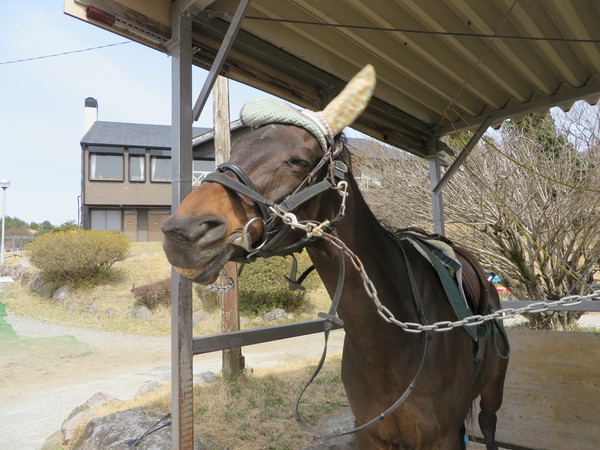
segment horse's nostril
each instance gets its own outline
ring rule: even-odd
[[[167,240],[184,241],[191,242],[203,245],[207,245],[217,241],[225,236],[227,231],[227,224],[225,220],[217,216],[209,215],[198,217],[179,217],[175,215],[165,221],[162,226],[162,230]]]

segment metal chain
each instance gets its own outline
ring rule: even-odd
[[[422,324],[411,322],[403,322],[397,319],[389,309],[381,303],[374,285],[368,276],[361,260],[340,239],[324,230],[329,225],[327,220],[321,223],[309,222],[299,222],[295,214],[283,210],[276,205],[269,208],[273,213],[281,218],[283,222],[293,228],[304,231],[308,237],[320,237],[328,241],[333,245],[344,252],[360,275],[366,292],[376,306],[378,314],[387,322],[398,326],[405,331],[411,333],[419,333],[427,331],[445,332],[463,326],[469,327],[476,326],[492,320],[505,320],[513,317],[518,314],[529,313],[540,313],[557,306],[574,306],[585,300],[600,299],[600,289],[584,296],[568,296],[555,301],[539,301],[520,308],[509,308],[501,309],[487,315],[472,315],[456,321],[441,321],[431,324]],[[348,194],[346,181],[341,181],[334,189],[338,190],[342,198],[339,212],[344,213]],[[230,282],[230,286],[223,287],[217,286],[208,286],[209,289],[218,290],[228,290],[232,288],[233,282],[225,272],[225,276]]]
[[[224,268],[221,272],[221,274],[225,279],[227,283],[227,285],[220,286],[214,285],[207,285],[206,288],[213,291],[218,291],[223,292],[232,290],[234,286],[234,282],[232,278],[228,275]]]
[[[600,299],[600,290],[584,296],[573,295],[565,297],[555,301],[539,301],[520,308],[509,308],[501,309],[487,315],[472,315],[456,321],[442,321],[427,325],[410,322],[403,322],[395,318],[392,312],[382,304],[378,297],[376,289],[368,276],[360,259],[338,238],[328,233],[323,233],[322,237],[344,252],[357,270],[362,278],[365,290],[374,303],[380,316],[387,322],[395,324],[405,331],[412,333],[420,333],[426,331],[433,331],[442,332],[449,331],[455,328],[465,326],[469,327],[479,325],[496,319],[503,320],[511,318],[518,314],[529,313],[540,313],[557,306],[574,306],[585,300]]]
[[[368,276],[360,259],[338,238],[331,234],[326,232],[321,229],[319,235],[344,252],[361,277],[365,291],[374,303],[380,316],[387,322],[398,326],[406,332],[419,333],[426,331],[433,331],[442,332],[449,331],[455,328],[465,326],[477,326],[486,322],[498,319],[505,320],[513,317],[518,314],[529,313],[540,313],[556,306],[574,306],[585,300],[600,299],[600,290],[584,296],[568,296],[555,301],[544,301],[536,302],[520,308],[509,308],[501,309],[487,315],[472,315],[456,321],[442,321],[427,325],[411,322],[403,322],[397,319],[389,309],[381,303],[374,285]],[[322,224],[306,224],[300,225],[294,220],[287,223],[293,227],[309,232],[316,229],[320,229]]]

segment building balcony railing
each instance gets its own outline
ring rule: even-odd
[[[208,171],[193,171],[192,182],[192,186],[196,186],[200,185],[206,176],[212,172]]]

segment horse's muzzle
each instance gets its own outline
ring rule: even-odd
[[[161,227],[164,235],[163,246],[167,258],[172,265],[183,269],[195,269],[203,265],[214,256],[215,248],[219,248],[224,241],[227,234],[227,222],[224,218],[211,214],[206,214],[198,217],[190,216],[181,216],[176,214],[167,219]]]

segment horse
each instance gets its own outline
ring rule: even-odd
[[[281,117],[291,106],[276,104],[276,113],[268,112],[269,120],[262,119],[264,103],[241,116],[253,129],[233,143],[230,160],[185,198],[177,210],[162,226],[164,236],[163,247],[170,262],[181,275],[201,284],[213,284],[226,262],[252,259],[278,254],[290,254],[305,247],[331,298],[340,303],[336,311],[345,329],[341,377],[357,427],[373,425],[356,433],[357,446],[362,449],[465,449],[465,422],[476,398],[480,397],[479,424],[488,450],[495,449],[496,414],[502,403],[504,381],[507,367],[508,341],[482,338],[476,342],[461,326],[437,333],[428,328],[412,334],[402,328],[441,322],[447,323],[456,318],[436,270],[417,244],[414,231],[396,233],[383,226],[369,208],[352,173],[350,157],[340,130],[362,112],[364,105],[354,106],[355,112],[338,123],[323,125],[323,117],[341,115],[327,108],[319,114],[300,112],[292,121]],[[498,294],[485,277],[481,267],[470,253],[454,244],[453,248],[462,267],[465,296],[475,303],[475,312],[484,312],[499,308]],[[341,109],[357,101],[348,98],[348,90],[364,95],[364,84],[358,90],[351,82],[332,104]],[[392,410],[401,395],[406,398]]]

